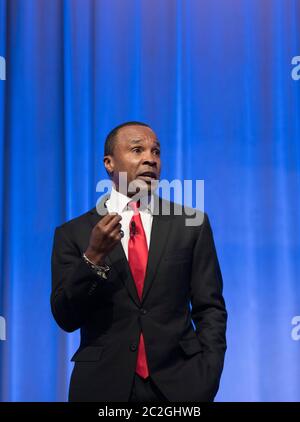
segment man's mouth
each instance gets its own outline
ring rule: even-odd
[[[149,172],[144,172],[138,175],[138,176],[136,177],[141,178],[145,180],[157,179],[157,177],[156,173],[152,172],[151,172],[147,171]]]

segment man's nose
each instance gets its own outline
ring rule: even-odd
[[[157,167],[157,161],[153,159],[153,156],[151,159],[147,159],[143,160],[143,164],[153,167]]]
[[[145,151],[142,158],[143,158],[143,163],[146,163],[152,166],[156,166],[158,161],[158,157],[154,156],[151,151],[147,152],[148,151]]]

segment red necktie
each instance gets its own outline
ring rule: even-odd
[[[130,222],[130,236],[128,244],[128,260],[132,275],[135,282],[138,294],[141,300],[142,296],[148,257],[148,249],[146,237],[138,208],[138,204],[135,202],[130,202],[128,205],[133,209],[134,214]],[[136,373],[143,378],[147,378],[149,375],[143,334],[141,332],[139,343],[137,360]]]

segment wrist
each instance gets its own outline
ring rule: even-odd
[[[92,250],[93,249],[88,248],[85,252],[84,254],[88,259],[90,261],[94,264],[99,266],[100,265],[105,265],[105,257],[104,255]]]
[[[92,270],[93,271],[102,278],[107,279],[107,275],[110,270],[110,268],[107,264],[103,263],[102,265],[98,265],[96,264],[87,257],[85,253],[83,253],[82,257],[85,262]]]

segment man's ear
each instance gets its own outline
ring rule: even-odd
[[[105,155],[103,159],[104,165],[106,169],[107,173],[108,172],[111,176],[114,170],[114,166],[113,157],[110,155]]]

